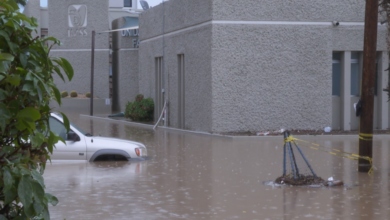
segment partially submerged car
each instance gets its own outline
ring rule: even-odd
[[[70,129],[68,133],[66,133],[66,129],[64,125],[62,116],[54,113],[52,113],[49,122],[51,131],[65,140],[66,144],[60,141],[56,144],[51,156],[51,160],[84,160],[92,162],[92,161],[113,160],[126,160],[130,161],[137,160],[145,160],[147,157],[147,149],[143,144],[132,141],[106,137],[94,136],[85,132],[70,122]]]

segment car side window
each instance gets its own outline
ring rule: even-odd
[[[59,136],[65,140],[67,139],[66,130],[65,126],[61,122],[56,119],[52,117],[49,118],[49,123],[50,129],[53,133]]]

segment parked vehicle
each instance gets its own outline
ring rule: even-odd
[[[145,160],[147,157],[147,149],[143,144],[136,142],[127,140],[97,136],[93,136],[90,134],[85,132],[72,123],[70,121],[70,128],[69,133],[66,133],[66,129],[64,125],[62,116],[58,114],[52,113],[49,122],[51,131],[65,140],[66,144],[60,141],[56,145],[50,160],[84,160],[92,162],[92,161],[111,160]]]

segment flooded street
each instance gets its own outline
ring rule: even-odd
[[[86,131],[94,130],[92,134],[133,140],[144,143],[151,159],[143,162],[73,162],[48,164],[44,175],[47,191],[58,197],[59,201],[58,205],[49,209],[52,219],[171,219],[205,219],[212,220],[235,219],[357,219],[390,219],[389,149],[390,141],[389,135],[378,135],[374,137],[374,165],[376,169],[372,175],[357,172],[357,161],[335,156],[328,153],[301,147],[317,175],[325,179],[331,177],[344,181],[347,187],[319,188],[295,187],[279,187],[263,183],[267,181],[273,181],[283,173],[283,137],[222,137],[163,129],[154,130],[145,126],[137,126],[121,121],[81,116],[72,116],[70,120]],[[357,154],[358,139],[357,135],[349,136],[299,136],[300,139]]]

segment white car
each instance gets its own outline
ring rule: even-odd
[[[49,120],[50,130],[64,139],[66,144],[60,141],[56,144],[51,156],[51,160],[84,160],[92,162],[92,161],[111,160],[145,160],[147,157],[147,148],[142,144],[137,142],[119,139],[97,136],[93,136],[83,131],[70,122],[70,129],[68,134],[66,134],[66,130],[63,121],[62,116],[51,112],[51,116]]]

